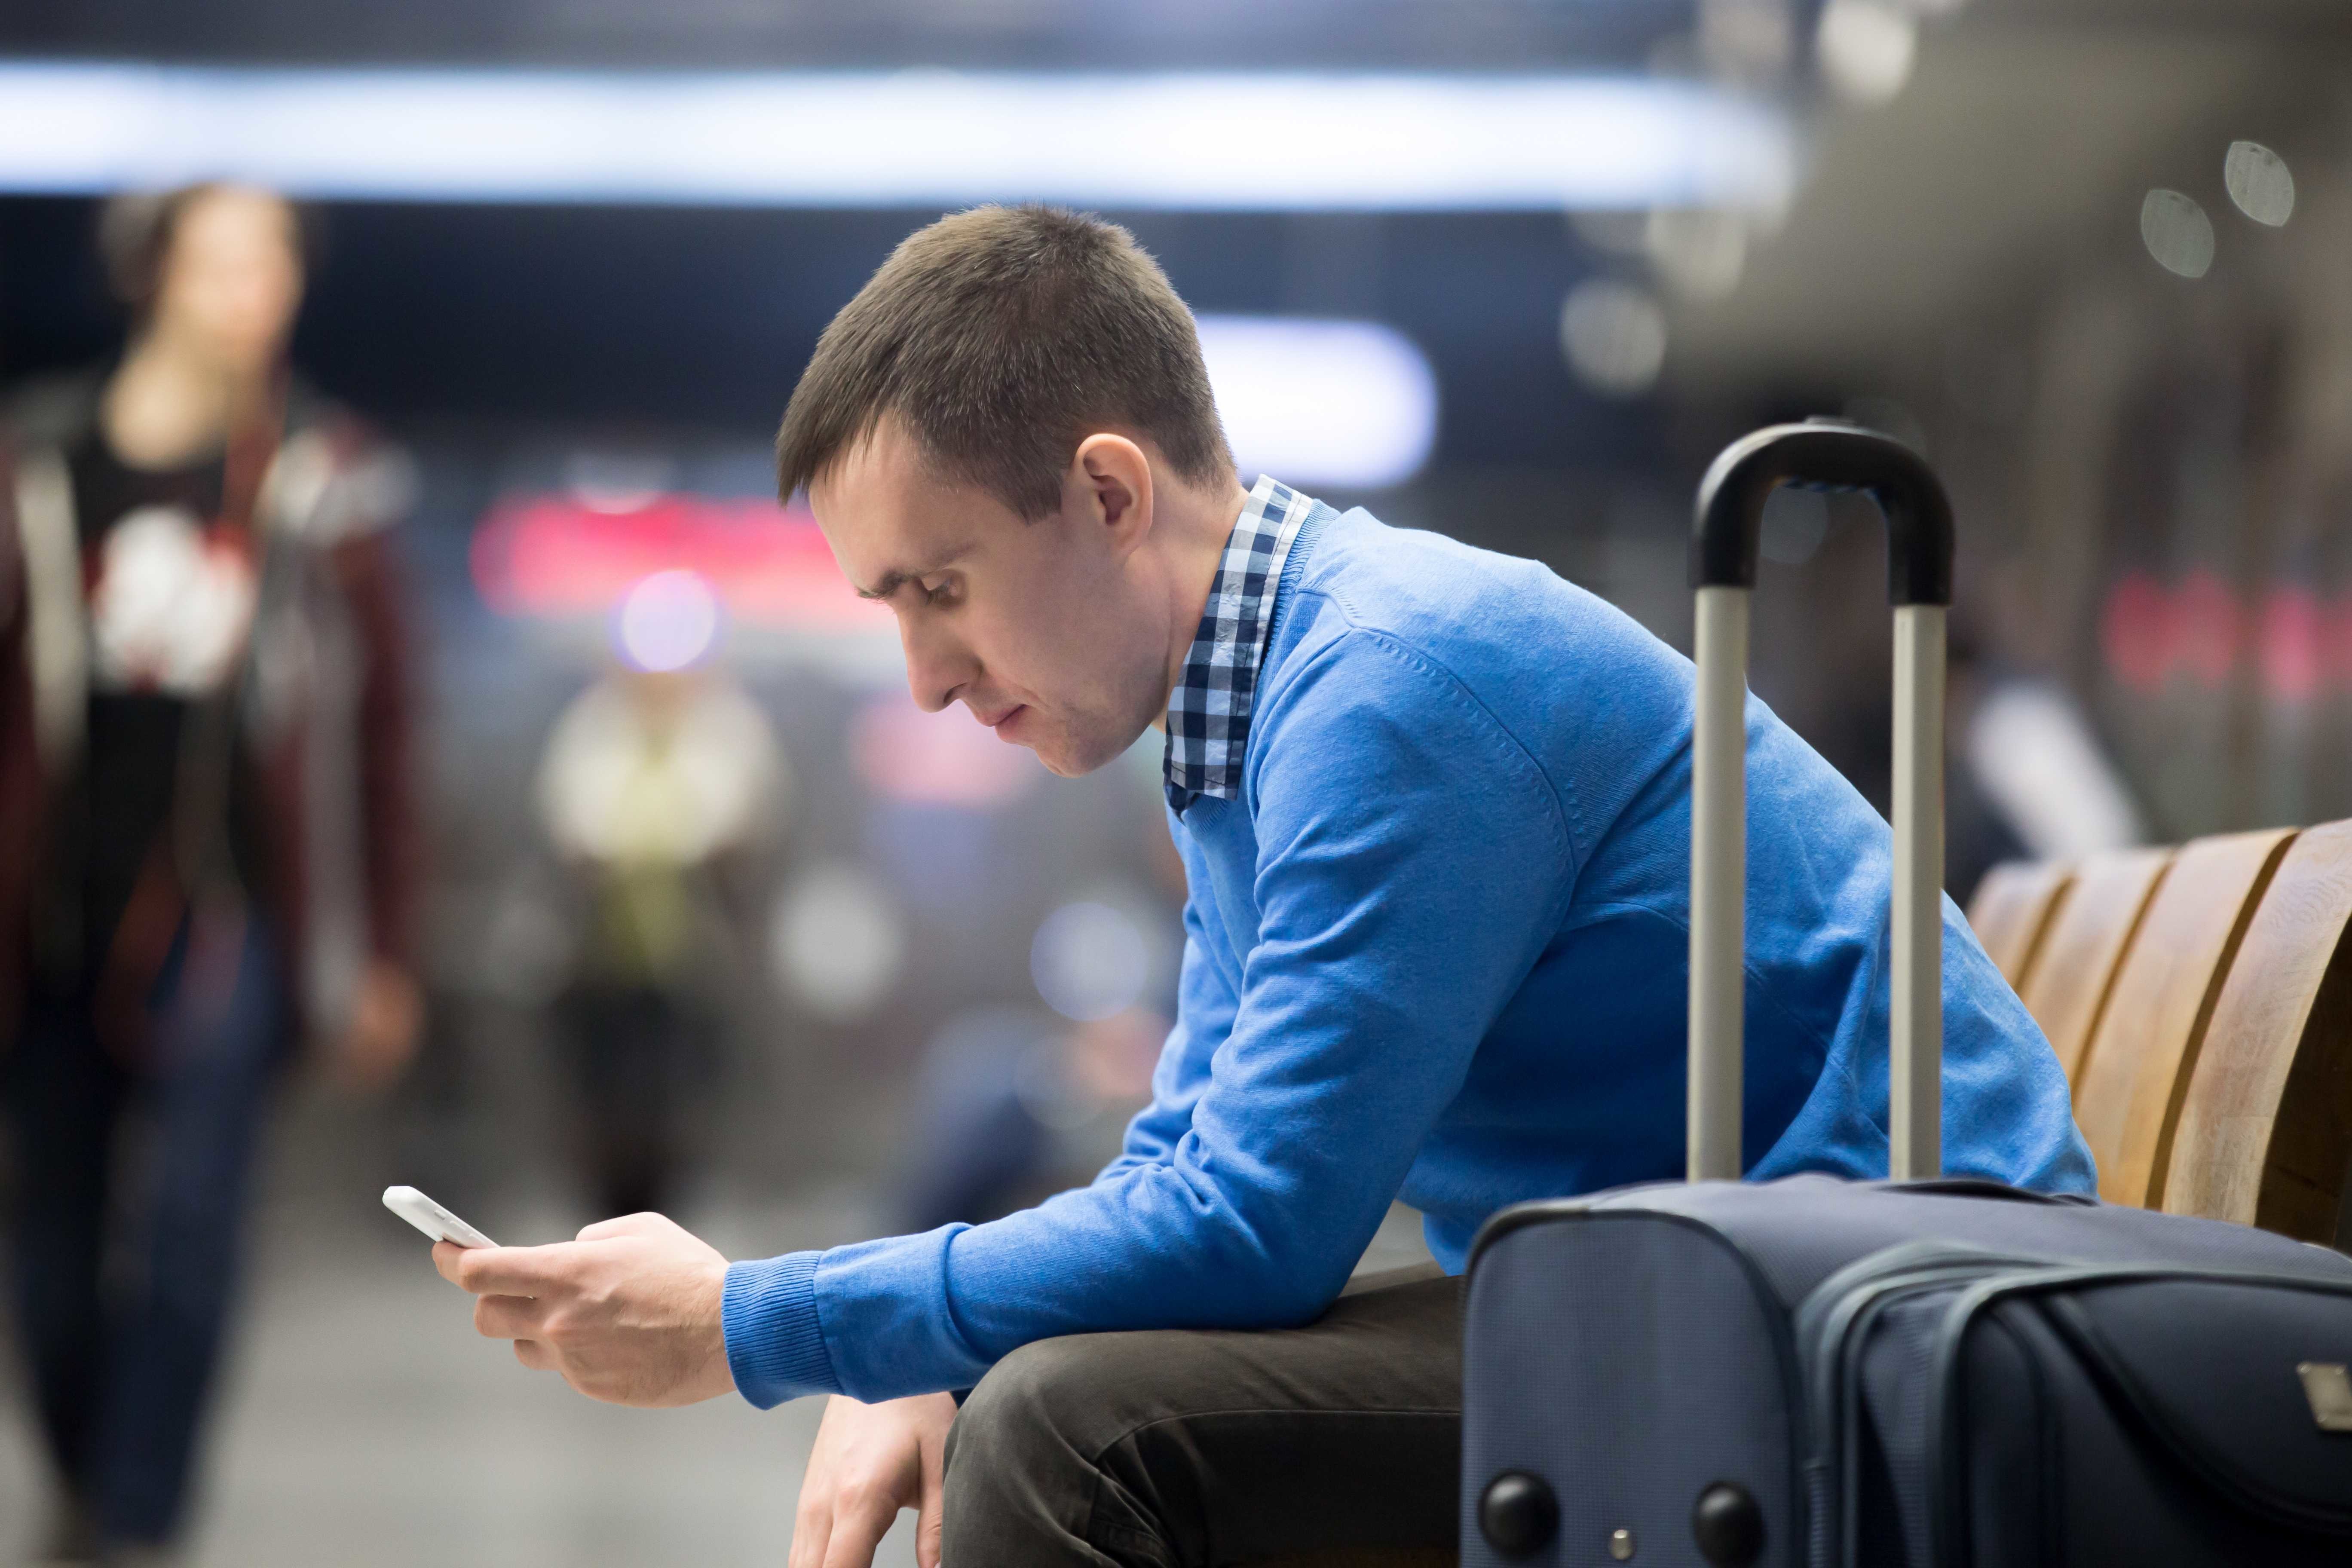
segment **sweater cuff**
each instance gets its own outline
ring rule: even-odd
[[[818,1316],[814,1283],[820,1253],[805,1251],[759,1261],[740,1261],[729,1265],[722,1297],[722,1324],[729,1363],[738,1391],[761,1410],[806,1394],[839,1392]]]

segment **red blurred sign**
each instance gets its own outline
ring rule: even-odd
[[[2100,636],[2106,668],[2123,686],[2144,694],[2155,695],[2177,679],[2212,693],[2225,689],[2241,660],[2251,658],[2263,689],[2273,698],[2296,704],[2329,693],[2352,691],[2352,593],[2324,600],[2311,587],[2294,582],[2274,583],[2253,602],[2243,601],[2217,574],[2200,568],[2169,586],[2145,570],[2129,573],[2112,584],[2101,611]]]
[[[849,633],[887,629],[891,618],[886,606],[856,596],[810,514],[760,500],[666,494],[626,510],[600,510],[570,495],[521,495],[500,500],[480,522],[471,545],[470,566],[476,587],[489,606],[509,615],[561,617],[605,615],[636,584],[656,572],[684,569],[701,574],[717,591],[731,616],[745,622],[804,631]]]

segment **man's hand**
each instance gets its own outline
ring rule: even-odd
[[[803,1479],[787,1568],[868,1568],[877,1547],[904,1507],[918,1508],[916,1551],[919,1568],[940,1568],[944,1443],[958,1409],[951,1395],[933,1393],[867,1405],[837,1394],[829,1400]]]
[[[642,1406],[678,1406],[715,1396],[733,1388],[720,1316],[727,1261],[717,1251],[661,1215],[639,1214],[583,1227],[575,1242],[540,1247],[461,1248],[445,1241],[435,1244],[433,1258],[442,1276],[478,1296],[475,1325],[484,1336],[513,1340],[516,1358],[530,1368],[558,1371],[574,1389],[600,1401]]]
[[[335,1076],[345,1088],[362,1093],[380,1092],[392,1087],[408,1068],[415,1055],[423,1014],[423,998],[415,983],[404,970],[382,959],[373,959],[364,971],[353,1000],[350,1022],[334,1057]]]

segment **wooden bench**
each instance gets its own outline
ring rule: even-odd
[[[2102,1195],[2113,1201],[2232,1220],[2340,1247],[2352,1240],[2352,1216],[2345,1214],[2352,1139],[2352,822],[2216,837],[2183,847],[2095,856],[2074,868],[2009,867],[1971,904],[2009,952],[2022,947],[2021,994],[2046,1032],[2074,1089],[2076,1114],[2099,1165]],[[2051,900],[2038,940],[2017,935],[2036,895]]]
[[[2055,910],[2020,994],[2052,1044],[2071,1083],[2098,1023],[2115,977],[2148,901],[2170,863],[2173,853],[2168,847],[2106,852],[2086,858],[2076,868],[2070,891]]]
[[[2217,999],[2202,1048],[2189,1068],[2159,1203],[2166,1211],[2234,1220],[2316,1242],[2341,1246],[2347,1165],[2352,1163],[2352,946],[2345,939],[2352,919],[2352,821],[2307,829],[2287,850],[2249,924]]]
[[[2099,1194],[2109,1201],[2146,1207],[2159,1204],[2188,1069],[2196,1058],[2229,966],[2263,891],[2294,834],[2290,830],[2272,830],[2200,839],[2179,850],[2150,900],[2109,986],[2109,998],[2071,1077],[2076,1117],[2099,1168]]]
[[[2073,887],[2075,868],[2069,863],[2006,862],[1989,870],[1973,895],[1966,915],[1983,946],[2011,986],[2022,990],[2039,955],[2054,914]]]

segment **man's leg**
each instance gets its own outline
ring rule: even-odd
[[[1300,1329],[1252,1331],[1162,1331],[1081,1335],[1032,1343],[1009,1356],[980,1383],[951,1427],[947,1450],[943,1559],[962,1568],[1039,1568],[1065,1564],[1214,1568],[1337,1553],[1394,1552],[1394,1561],[1441,1561],[1455,1543],[1460,1442],[1460,1283],[1427,1266],[1360,1280],[1317,1322]]]

